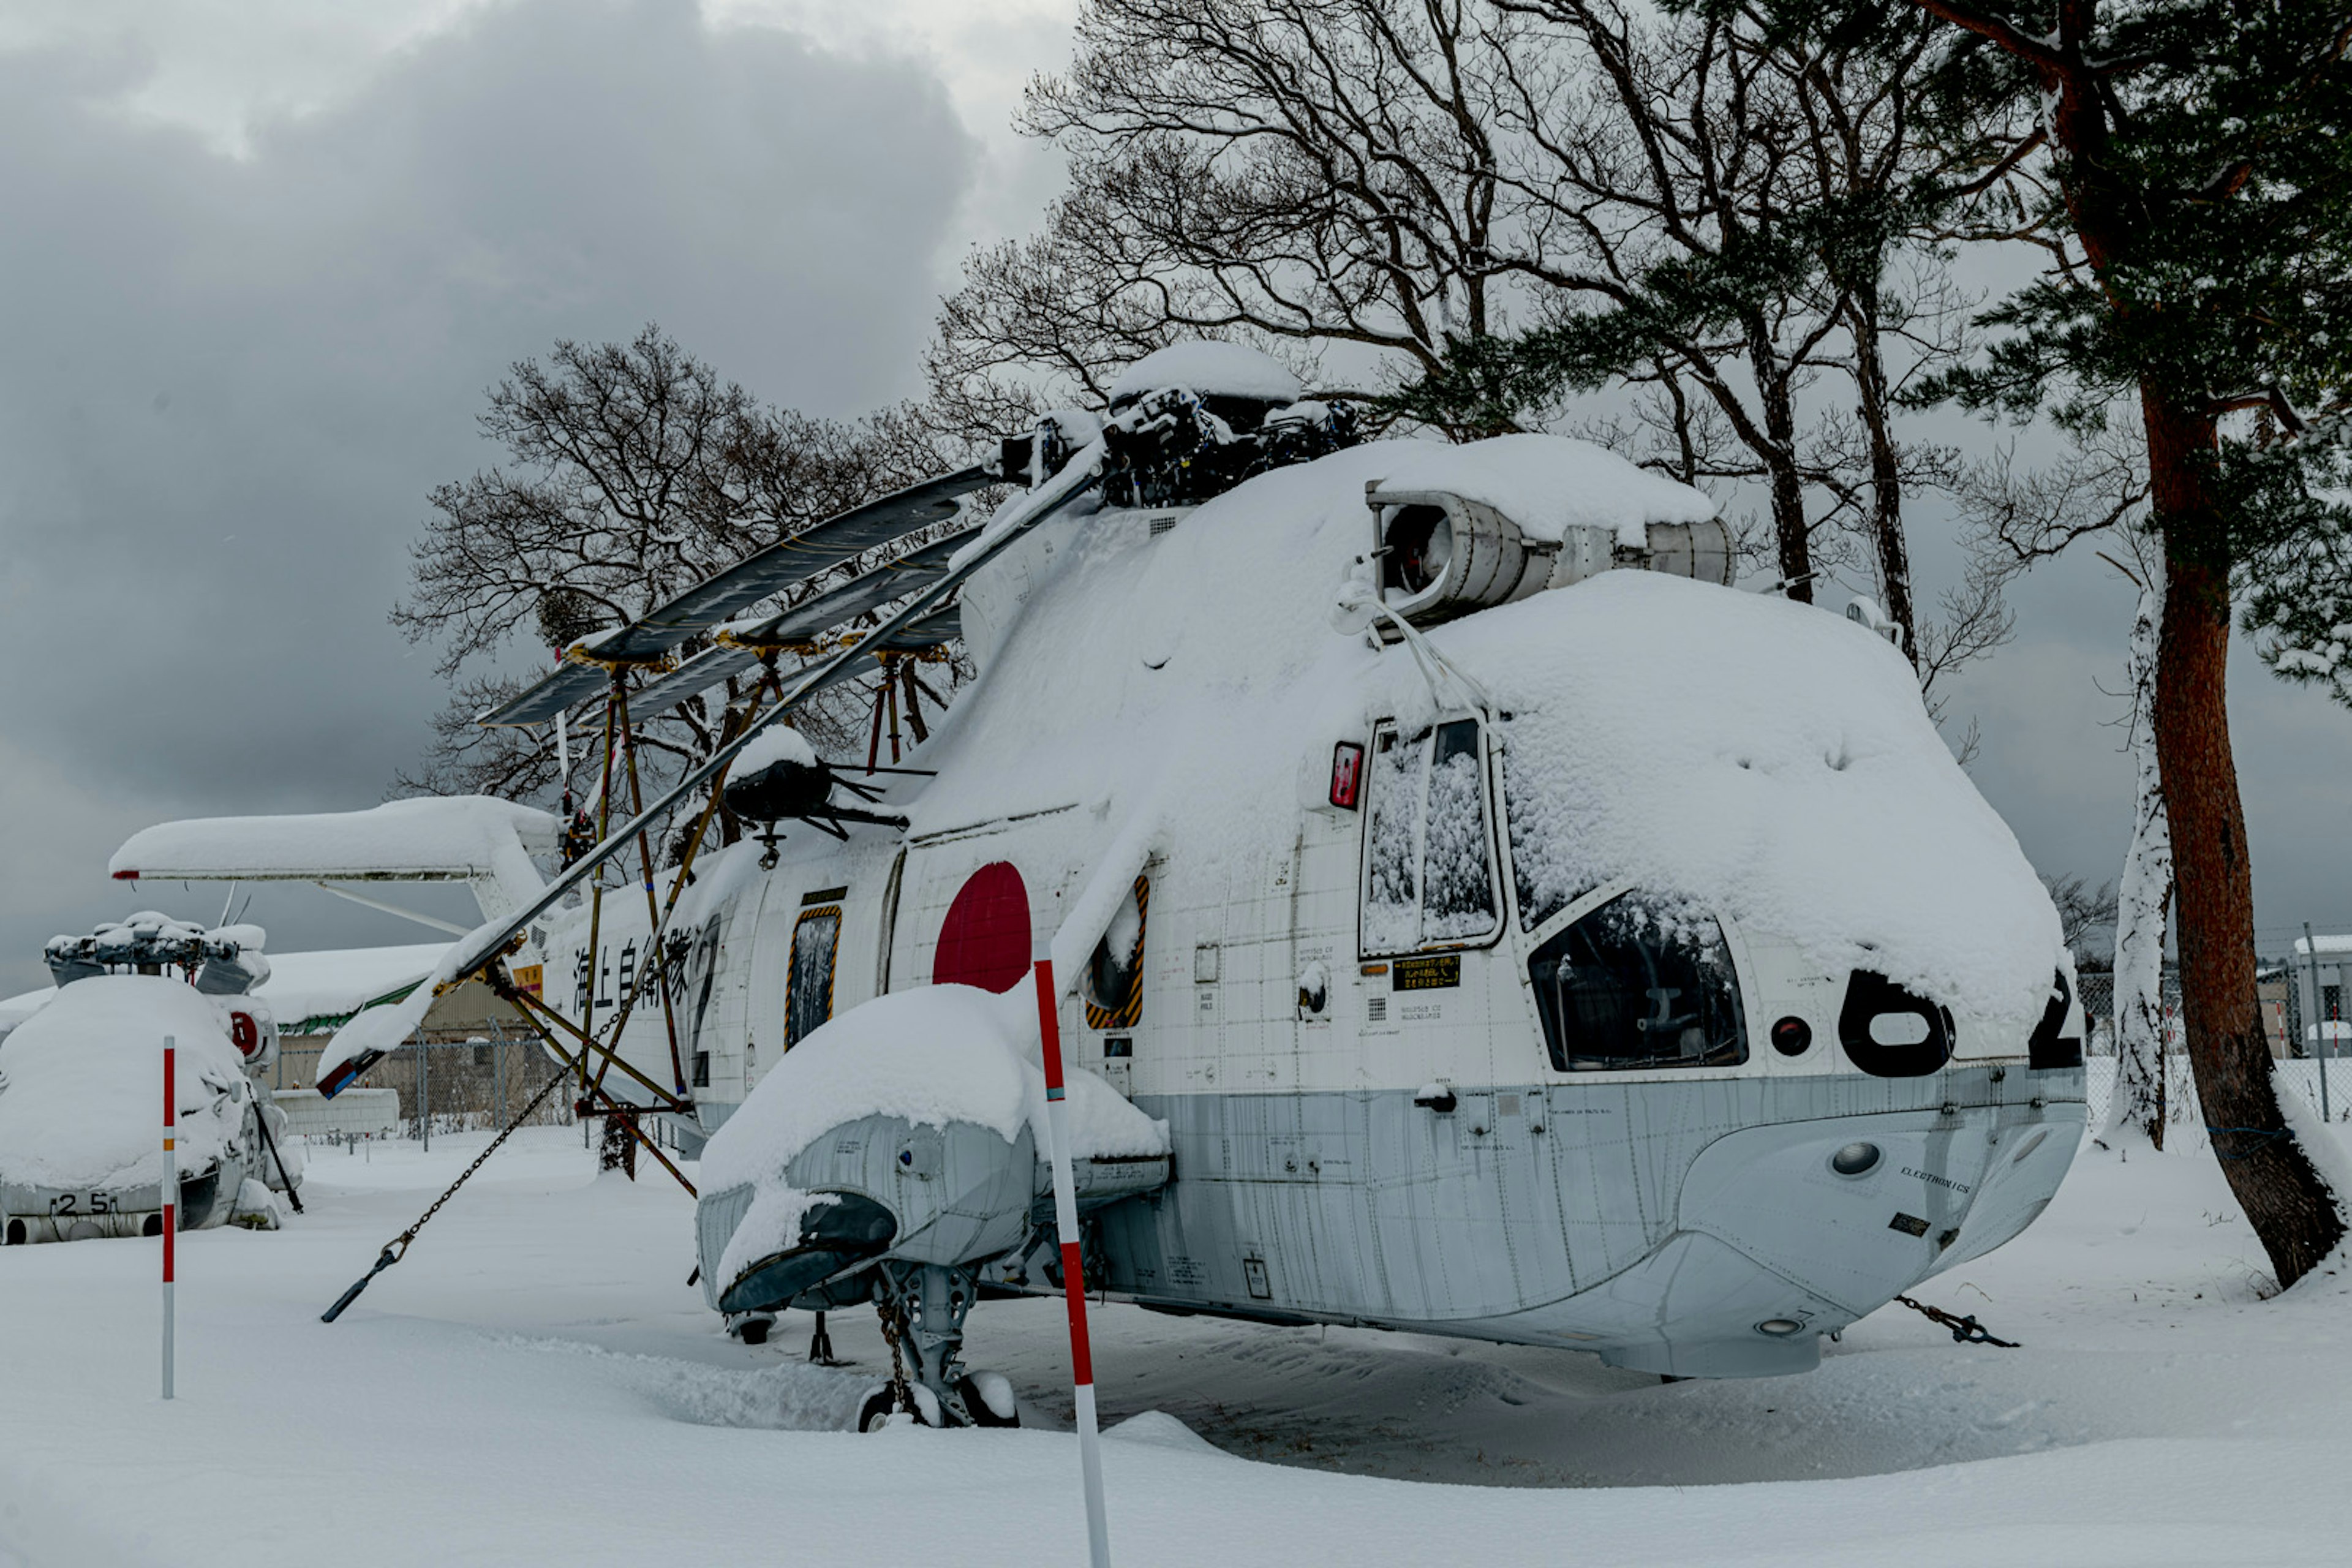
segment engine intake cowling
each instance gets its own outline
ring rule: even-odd
[[[1737,559],[1728,531],[1719,521],[1646,524],[1644,545],[1626,546],[1610,526],[1571,525],[1556,540],[1533,537],[1513,519],[1490,504],[1447,490],[1387,489],[1378,480],[1367,483],[1367,501],[1374,516],[1374,555],[1382,596],[1389,607],[1416,626],[1432,625],[1528,596],[1546,588],[1569,585],[1613,568],[1648,569],[1729,586]]]

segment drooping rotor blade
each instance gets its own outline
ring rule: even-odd
[[[767,620],[733,634],[731,640],[753,646],[772,646],[807,641],[858,615],[911,593],[947,572],[951,555],[971,539],[976,529],[939,540],[877,567],[842,585],[788,607]]]
[[[549,722],[579,703],[604,693],[610,681],[605,671],[593,666],[565,662],[543,679],[499,708],[481,713],[475,721],[485,727],[530,725]]]
[[[886,651],[908,652],[930,650],[952,642],[961,636],[961,608],[951,605],[937,610],[897,630],[876,634],[859,641],[852,651],[872,655]],[[807,691],[808,696],[875,672],[874,667],[855,658],[830,663],[826,672]]]
[[[630,696],[632,717],[647,720],[755,665],[763,651],[811,641],[845,621],[914,592],[946,571],[952,553],[969,541],[976,531],[965,531],[918,549],[762,621],[725,634],[726,643],[700,653],[676,670]],[[914,642],[894,641],[884,646],[898,649],[936,647],[959,634],[951,626],[944,637]],[[485,717],[483,723],[538,721]]]
[[[655,681],[630,696],[629,708],[633,721],[647,721],[723,680],[757,665],[761,656],[756,648],[722,645],[704,650],[672,673]]]
[[[831,518],[745,557],[595,644],[593,662],[570,661],[511,700],[478,717],[477,723],[489,727],[541,724],[605,690],[610,680],[601,665],[646,663],[730,618],[735,612],[914,531],[951,518],[961,497],[997,480],[992,469],[975,466],[935,478]],[[777,616],[770,625],[793,628],[744,640],[772,643],[804,639],[913,589],[908,574],[940,570],[961,537],[918,551]],[[651,715],[749,665],[740,662],[692,688],[655,700],[642,692],[632,705]]]
[[[494,959],[528,927],[680,802],[724,770],[768,726],[797,708],[811,693],[844,678],[843,669],[859,664],[887,638],[920,624],[963,582],[1042,523],[1092,489],[1100,477],[1108,448],[1098,436],[1047,480],[991,522],[994,536],[972,540],[973,553],[921,589],[870,635],[797,675],[778,701],[761,712],[747,728],[548,883],[541,896],[507,920],[491,921],[450,945],[436,973],[439,978],[466,978]],[[403,1041],[423,1012],[411,1018],[405,1014],[376,1020],[363,1014],[338,1033],[319,1061],[317,1085],[329,1099]]]
[[[597,658],[618,662],[647,660],[730,617],[741,609],[915,531],[947,521],[954,515],[960,497],[998,481],[992,468],[975,466],[933,479],[824,521],[760,551],[703,581],[597,646]]]

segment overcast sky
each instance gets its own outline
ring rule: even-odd
[[[386,625],[432,486],[493,460],[473,428],[488,383],[560,338],[625,338],[651,320],[765,399],[845,416],[912,392],[936,298],[972,242],[1027,230],[1057,179],[1052,159],[1005,129],[1028,73],[1063,62],[1073,4],[1052,0],[618,0],[614,2],[15,0],[0,11],[0,994],[41,984],[40,941],[145,904],[210,921],[222,889],[117,889],[103,878],[108,854],[138,826],[182,815],[367,806],[419,752],[442,695],[429,664]],[[2043,869],[2113,877],[2127,832],[2129,774],[2112,721],[2131,590],[2087,554],[2031,580],[2019,595],[2021,637],[1955,693],[1985,733],[1974,776]],[[2344,847],[2352,815],[2352,715],[2271,680],[2241,649],[2233,698],[2263,925],[2352,922]],[[289,889],[263,889],[250,910],[280,951],[420,938],[420,929]],[[1931,578],[1957,564],[1926,517],[1916,548]],[[413,900],[462,917],[468,900]]]

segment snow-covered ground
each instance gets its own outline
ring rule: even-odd
[[[336,1326],[317,1315],[480,1147],[480,1136],[314,1157],[304,1216],[278,1235],[221,1230],[182,1240],[178,1400],[157,1399],[157,1243],[104,1240],[0,1252],[0,1568],[180,1565],[824,1562],[1079,1563],[1085,1556],[1056,1303],[986,1303],[973,1316],[971,1359],[1013,1379],[1025,1431],[839,1431],[887,1361],[867,1310],[835,1321],[842,1372],[806,1365],[807,1318],[793,1315],[766,1348],[730,1342],[688,1286],[690,1203],[656,1171],[636,1184],[596,1173],[575,1132],[520,1134]],[[1107,1309],[1095,1321],[1114,1553],[1119,1564],[1718,1563],[1833,1565],[2339,1563],[2352,1559],[2352,1279],[2325,1275],[2273,1301],[2260,1250],[2205,1152],[2117,1159],[2091,1148],[2045,1217],[2011,1247],[1929,1284],[1926,1299],[1982,1318],[2022,1350],[1967,1347],[1899,1306],[1861,1322],[1808,1377],[1668,1385],[1579,1356],[1359,1331],[1272,1329]]]

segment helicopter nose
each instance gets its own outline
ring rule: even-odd
[[[1990,1249],[2022,1230],[2053,1196],[2080,1142],[2084,1110],[2082,1104],[2056,1100],[2035,1104],[1952,1104],[1899,1112],[1823,1118],[1744,1129],[1715,1141],[1692,1162],[1679,1193],[1675,1230],[1650,1257],[1610,1283],[1612,1303],[1647,1331],[1601,1349],[1612,1363],[1681,1375],[1754,1375],[1805,1370],[1818,1358],[1818,1337],[1870,1313],[1929,1276]]]

